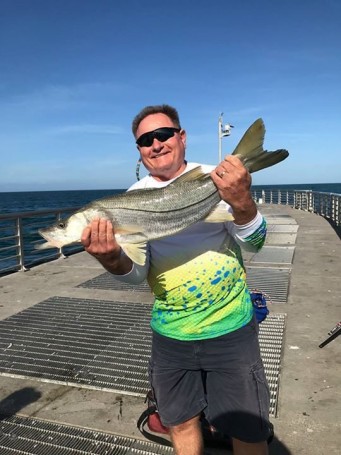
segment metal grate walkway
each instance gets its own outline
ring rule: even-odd
[[[263,214],[269,226],[270,225],[277,225],[275,224],[284,225],[297,225],[297,224],[296,220],[289,215],[272,214],[264,213]],[[263,209],[259,211],[263,212]]]
[[[269,224],[268,223],[267,228],[268,233],[297,233],[298,231],[298,225],[292,224],[288,225],[284,224]]]
[[[172,448],[136,439],[70,426],[45,421],[37,419],[27,418],[17,416],[5,417],[0,417],[0,455],[84,455],[88,454],[95,455],[146,455],[157,454],[162,455],[173,454]]]
[[[262,249],[251,257],[250,262],[257,263],[280,264],[291,265],[293,261],[294,252],[295,248],[294,246],[269,246],[265,245]]]
[[[278,232],[274,231],[276,232],[268,232],[267,235],[266,241],[266,245],[295,245],[296,241],[297,234],[295,233],[284,233]]]
[[[150,318],[151,304],[90,300],[62,297],[53,297],[8,318],[0,322],[0,375],[13,377],[32,378],[47,382],[115,392],[144,397],[149,388],[147,368],[151,344]],[[276,411],[279,369],[281,357],[281,348],[284,329],[284,314],[273,313],[260,326],[260,346],[272,395],[272,416]]]
[[[148,389],[148,380],[146,372],[146,366],[149,355],[151,336],[149,325],[151,305],[147,304],[54,297],[37,304],[0,322],[0,374],[27,378],[32,377],[48,382],[68,384],[97,389],[128,393],[132,395],[144,395]]]
[[[247,282],[249,289],[257,288],[268,294],[270,296],[273,303],[284,303],[287,301],[290,273],[290,269],[286,269],[265,267],[252,267],[246,266],[247,276]],[[106,272],[77,286],[78,287],[90,288],[119,291],[138,292],[151,292],[146,281],[139,285],[130,285],[116,280],[113,275],[108,272]]]
[[[138,285],[134,285],[126,283],[121,282],[115,279],[114,275],[108,272],[105,272],[96,277],[93,278],[77,286],[78,288],[82,287],[83,288],[90,288],[108,290],[130,291],[133,292],[147,292],[151,293],[150,287],[146,281]]]
[[[291,270],[287,268],[255,267],[246,266],[247,279],[247,283],[250,290],[255,289],[259,289],[270,297],[272,303],[278,303],[282,304],[287,302]]]

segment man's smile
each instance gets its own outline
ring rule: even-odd
[[[165,152],[161,152],[152,156],[151,158],[153,159],[157,158],[162,157],[170,153],[170,151],[163,151]]]

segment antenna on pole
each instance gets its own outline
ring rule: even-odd
[[[231,130],[234,126],[228,123],[224,125],[223,122],[223,112],[222,112],[219,117],[218,122],[218,154],[219,164],[222,160],[222,138],[231,134]]]

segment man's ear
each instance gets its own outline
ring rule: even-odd
[[[181,129],[179,134],[180,134],[181,139],[185,148],[186,148],[186,143],[187,135],[185,130],[183,129]]]

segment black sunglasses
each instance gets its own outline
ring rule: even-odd
[[[141,147],[148,147],[152,145],[155,137],[159,142],[164,142],[170,138],[173,137],[175,132],[180,132],[180,128],[168,127],[162,127],[143,134],[136,140],[136,144],[140,146]]]

